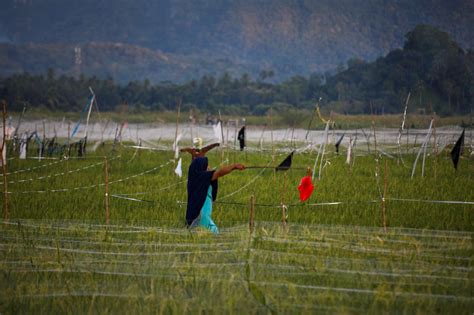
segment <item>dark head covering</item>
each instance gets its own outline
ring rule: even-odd
[[[186,222],[188,226],[198,217],[204,204],[209,186],[212,185],[212,199],[215,200],[217,196],[218,183],[217,180],[213,181],[211,180],[215,170],[209,171],[207,169],[208,165],[208,161],[207,157],[196,157],[189,166],[187,187],[188,195],[186,218]]]

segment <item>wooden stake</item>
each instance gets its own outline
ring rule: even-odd
[[[104,170],[105,174],[105,209],[106,223],[108,226],[110,218],[109,205],[109,199],[108,186],[109,182],[108,175],[108,162],[106,157],[105,160],[105,166]]]
[[[249,223],[249,232],[252,233],[254,228],[254,214],[255,200],[255,196],[253,195],[251,195],[250,200],[250,206]]]
[[[223,163],[225,154],[225,144],[224,139],[223,122],[220,110],[218,111],[219,115],[219,119],[221,132],[221,143],[220,147],[221,155],[221,163]]]
[[[68,131],[67,148],[67,158],[71,157],[70,156],[70,152],[71,146],[70,142],[71,128],[71,123],[72,122],[68,121]]]
[[[318,175],[318,179],[321,180],[323,165],[323,161],[325,153],[325,151],[329,141],[329,131],[330,125],[332,121],[332,114],[331,114],[329,119],[326,124],[325,132],[324,136],[325,136],[324,144],[323,142],[322,147],[321,157]],[[319,151],[318,154],[319,156]]]
[[[366,134],[364,130],[364,129],[361,128],[361,130],[363,134],[366,139],[367,147],[368,154],[371,154],[370,147],[370,142],[369,135]]]
[[[2,101],[3,107],[3,136],[0,154],[0,159],[2,163],[3,183],[3,191],[4,195],[3,202],[3,217],[4,221],[8,221],[9,216],[8,201],[8,180],[7,176],[8,172],[7,167],[7,162],[4,158],[4,150],[6,150],[6,126],[7,106],[6,101]]]
[[[349,137],[349,144],[347,150],[348,150],[347,155],[346,162],[348,162],[349,166],[349,175],[353,176],[352,175],[352,164],[353,166],[352,159],[352,150],[353,142],[351,134]]]
[[[372,117],[372,125],[374,137],[374,150],[375,164],[376,162],[375,168],[376,166],[375,174],[377,182],[377,187],[379,184],[380,168],[379,155],[377,149],[377,142],[375,124],[375,120],[373,114]]]
[[[282,216],[282,223],[285,228],[286,226],[286,207],[284,204],[284,195],[286,190],[287,176],[287,172],[285,172],[283,186],[283,190],[281,194],[281,198]]]
[[[101,142],[102,146],[104,142],[104,134],[107,128],[110,121],[111,120],[106,120],[104,128],[101,131]]]
[[[310,120],[308,125],[307,130],[305,137],[305,141],[307,141],[310,130],[311,125],[315,114],[318,106],[319,106],[319,101],[322,99],[320,98],[315,107],[313,111],[312,112]]]
[[[374,117],[372,115],[372,125],[374,137],[374,144],[375,156],[377,157],[378,154],[377,149],[377,140],[376,136],[375,121]]]
[[[387,163],[387,159],[385,159],[384,176],[384,188],[382,200],[382,218],[384,230],[385,234],[387,231],[386,212],[386,203],[387,183],[388,174]]]
[[[405,164],[404,163],[401,152],[401,140],[402,134],[405,124],[407,112],[408,103],[410,98],[411,92],[409,92],[405,103],[405,107],[403,115],[403,118],[401,126],[399,130],[398,139],[397,137],[398,153],[399,155],[397,161],[397,165],[399,165],[399,161],[401,160],[403,164]]]
[[[236,120],[236,122],[234,124],[234,137],[233,142],[234,150],[236,150],[236,146],[237,134],[238,124],[238,120]]]
[[[286,227],[286,206],[282,203],[281,202],[282,214],[282,223],[283,227]]]
[[[270,123],[271,139],[272,155],[272,164],[275,160],[274,144],[273,142],[273,122],[272,113],[273,111],[271,106],[270,111]]]
[[[296,146],[296,144],[294,142],[294,132],[295,128],[293,127],[292,126],[292,131],[291,135],[290,146],[293,148],[297,147]]]
[[[191,146],[193,143],[194,136],[193,131],[194,117],[193,113],[193,109],[191,107],[190,111],[189,120],[190,133],[191,141]]]
[[[176,121],[175,138],[175,146],[178,146],[177,145],[178,130],[180,114],[181,99],[179,99],[177,106],[177,117]],[[174,148],[176,152],[176,147],[175,148]]]
[[[261,151],[263,152],[263,138],[264,132],[266,128],[267,125],[265,124],[262,131],[261,136],[259,140],[259,146]]]
[[[433,120],[433,127],[434,145],[434,175],[435,181],[437,178],[437,167],[438,151],[436,134],[435,119],[434,114],[432,118]]]
[[[46,139],[45,122],[44,118],[42,121],[43,127],[43,138],[40,145],[40,152],[38,161],[42,161],[41,160],[44,154],[44,151]]]
[[[226,146],[228,145],[229,141],[229,119],[227,119],[226,126],[226,137],[225,142]]]
[[[409,152],[409,127],[407,127],[406,140],[406,153],[408,156]]]

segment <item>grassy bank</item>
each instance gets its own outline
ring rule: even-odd
[[[313,112],[306,110],[290,110],[283,112],[278,112],[274,111],[271,119],[269,114],[265,116],[254,116],[222,115],[223,121],[246,118],[246,125],[262,126],[271,124],[276,128],[286,128],[290,127],[301,128],[307,128],[311,119],[311,129],[324,129],[325,125],[315,114],[312,120]],[[176,112],[169,111],[155,112],[100,112],[94,111],[91,115],[91,121],[107,121],[137,123],[152,123],[156,124],[165,123],[175,123],[177,118]],[[402,114],[392,115],[345,115],[334,113],[333,116],[337,129],[350,129],[370,127],[373,119],[375,122],[376,126],[390,128],[399,128],[403,119]],[[25,113],[24,119],[31,120],[40,120],[45,119],[59,121],[65,120],[76,122],[80,117],[80,113],[74,112],[53,112],[31,109]],[[435,116],[436,126],[452,126],[473,127],[473,121],[471,116],[449,116],[445,117]],[[408,114],[406,121],[406,128],[424,129],[428,128],[432,115]],[[205,124],[207,113],[195,113],[196,121],[202,124]],[[181,112],[179,121],[183,123],[189,122],[190,112]],[[18,119],[20,113],[10,113],[14,125]],[[322,113],[323,117],[327,120],[330,116],[329,113]],[[212,118],[218,119],[218,113],[213,113]]]

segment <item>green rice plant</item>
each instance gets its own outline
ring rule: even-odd
[[[472,178],[474,171],[472,159],[463,157],[456,173],[446,155],[428,156],[424,177],[418,172],[410,179],[413,155],[403,155],[404,164],[393,158],[365,154],[356,157],[352,168],[345,163],[345,156],[337,155],[330,147],[324,157],[321,178],[315,177],[315,190],[309,200],[301,203],[297,187],[308,166],[312,168],[317,153],[296,153],[290,171],[278,172],[273,169],[258,169],[235,172],[219,180],[218,198],[213,207],[213,217],[222,232],[217,236],[203,230],[188,231],[184,223],[187,196],[186,175],[191,156],[183,156],[183,179],[174,174],[173,152],[163,151],[141,151],[135,155],[135,150],[120,145],[113,153],[109,144],[83,159],[55,160],[9,160],[9,220],[0,225],[0,268],[2,272],[0,284],[0,313],[196,313],[378,313],[468,313],[474,308],[472,266],[473,204],[435,203],[431,201],[474,201]],[[210,168],[218,167],[222,163],[241,162],[247,165],[277,165],[290,153],[280,143],[273,163],[271,152],[241,152],[221,148],[208,154]],[[108,160],[110,223],[105,224],[105,156]],[[248,227],[251,195],[256,197],[255,212],[255,227],[251,233]],[[387,228],[383,227],[381,197],[385,197]],[[288,208],[282,224],[282,204]]]

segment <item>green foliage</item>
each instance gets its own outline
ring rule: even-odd
[[[365,154],[365,148],[359,148],[353,168],[346,166],[343,155],[335,155],[331,148],[325,157],[328,161],[310,199],[304,203],[299,202],[296,187],[303,173],[295,168],[313,164],[315,152],[294,155],[292,170],[281,172],[248,170],[233,173],[219,180],[219,196],[213,208],[213,217],[221,229],[221,235],[211,235],[205,231],[188,232],[184,226],[185,205],[177,202],[186,200],[186,182],[174,175],[172,163],[147,174],[142,172],[169,162],[174,152],[139,152],[119,146],[113,154],[108,143],[94,155],[89,154],[86,159],[72,159],[47,166],[51,161],[9,160],[9,172],[41,166],[31,171],[11,174],[9,188],[10,220],[0,225],[0,264],[2,271],[0,313],[97,313],[104,314],[131,313],[292,313],[296,312],[375,313],[467,313],[474,307],[470,293],[472,286],[472,205],[451,205],[389,200],[395,198],[473,201],[474,195],[471,184],[474,176],[472,159],[463,158],[456,173],[444,152],[427,158],[426,176],[409,179],[409,168],[397,163],[395,159],[379,158],[382,166],[387,160],[387,173],[381,168],[380,179],[387,175],[387,233],[382,230],[381,200],[375,175],[376,163],[373,156]],[[211,167],[219,165],[223,158],[233,162],[262,165],[272,160],[269,153],[226,151],[208,153]],[[140,202],[110,197],[111,224],[105,225],[103,165],[60,176],[51,175],[70,171],[102,161],[105,154],[109,159],[109,193],[150,201]],[[256,196],[254,233],[248,231],[249,195]],[[289,205],[287,224],[282,226],[280,202]],[[47,193],[21,193],[31,190],[59,189],[73,190]],[[410,165],[414,158],[413,154],[404,154],[405,164]],[[190,157],[183,157],[183,171],[190,164]],[[338,205],[320,204],[334,201],[345,202]],[[276,157],[276,164],[288,153]],[[90,188],[78,190],[71,189],[85,186]]]
[[[268,83],[264,80],[272,76],[271,70],[261,71],[260,80],[253,81],[248,74],[237,78],[226,72],[219,77],[204,75],[199,79],[180,84],[165,81],[154,85],[148,80],[130,82],[124,85],[118,84],[110,77],[105,79],[61,76],[55,75],[53,68],[49,69],[47,75],[31,75],[27,73],[0,79],[0,98],[6,99],[11,105],[11,109],[21,111],[25,103],[32,107],[43,106],[51,110],[69,111],[81,109],[86,104],[89,86],[93,87],[97,95],[101,109],[106,111],[115,109],[118,105],[127,104],[137,112],[141,110],[169,110],[174,108],[179,98],[183,99],[183,108],[192,107],[205,111],[233,114],[265,114],[271,106],[284,110],[287,105],[296,108],[312,109],[319,98],[323,99],[322,107],[339,111],[345,114],[375,114],[398,113],[403,110],[403,103],[409,92],[412,96],[410,111],[415,112],[420,109],[427,113],[436,112],[442,115],[465,114],[471,112],[471,105],[474,100],[474,55],[472,51],[463,51],[447,34],[433,27],[421,25],[406,35],[407,39],[404,48],[391,51],[387,56],[370,63],[357,59],[349,60],[347,69],[333,75],[323,76],[315,73],[308,77],[296,76],[280,83]]]
[[[297,187],[303,171],[295,169],[286,173],[265,171],[241,193],[222,200],[247,204],[250,194],[255,194],[258,204],[280,204],[279,194],[289,206],[290,222],[329,224],[351,224],[369,226],[380,226],[380,204],[368,204],[356,205],[350,202],[358,201],[363,203],[379,198],[374,172],[375,168],[373,156],[367,156],[366,147],[361,145],[358,149],[363,156],[357,156],[355,165],[351,170],[345,163],[345,155],[335,155],[333,148],[328,148],[328,163],[323,170],[322,179],[316,182],[316,190],[308,203],[339,201],[350,203],[337,206],[315,208],[299,202]],[[33,172],[18,173],[10,176],[9,189],[12,193],[10,209],[12,218],[102,220],[104,214],[98,209],[103,209],[103,173],[101,161],[105,152],[110,152],[110,144],[98,149],[99,156],[91,156],[89,160],[73,159],[57,163],[52,167],[38,168]],[[180,226],[184,209],[175,201],[186,201],[185,181],[177,178],[173,171],[175,165],[169,162],[174,152],[157,152],[141,151],[136,154],[134,149],[123,147],[114,153],[115,158],[109,162],[109,180],[115,183],[109,186],[111,194],[125,194],[144,193],[143,198],[153,203],[137,203],[111,198],[112,218],[119,220],[145,220],[169,222],[174,226]],[[470,184],[473,174],[471,160],[461,160],[459,172],[454,172],[451,161],[443,152],[435,158],[431,157],[427,161],[425,178],[409,179],[414,155],[408,155],[405,159],[406,167],[397,164],[396,159],[388,159],[389,182],[389,196],[397,198],[439,200],[474,200],[474,193]],[[424,228],[472,230],[472,221],[456,219],[468,215],[468,206],[453,206],[450,211],[445,211],[445,205],[435,204],[389,202],[393,212],[389,212],[389,223],[394,226]],[[218,166],[223,160],[230,162],[242,162],[248,165],[266,165],[271,159],[270,154],[225,150],[224,154],[217,151],[209,153],[210,167]],[[246,170],[223,178],[220,182],[219,195],[223,198],[254,178],[258,173],[254,170]],[[236,222],[245,222],[247,216],[242,216],[240,205],[222,205],[227,211],[216,211],[217,222],[231,225]],[[295,155],[293,167],[312,167],[316,157],[314,152]],[[280,210],[262,207],[256,213],[256,219],[263,221],[279,220]],[[38,160],[15,160],[9,163],[10,172],[38,165]],[[98,185],[89,189],[30,195],[19,192],[91,186]],[[100,165],[66,176],[52,176],[39,179],[43,176],[75,170],[99,162]],[[149,173],[120,182],[115,181],[165,164],[167,165]],[[183,170],[187,169],[190,162],[189,156],[183,156]],[[274,159],[277,166],[284,158],[284,152]],[[35,154],[36,147],[32,144],[30,154]],[[264,147],[270,151],[269,143],[265,143]],[[46,160],[39,164],[47,164],[52,161]],[[416,220],[416,215],[421,213],[421,217]],[[411,146],[402,150],[412,150]]]
[[[393,113],[401,111],[404,98],[410,92],[415,101],[410,103],[427,111],[435,111],[443,115],[456,113],[463,114],[470,112],[473,96],[471,92],[471,87],[474,81],[472,57],[470,51],[465,52],[451,39],[448,34],[430,26],[420,25],[406,35],[407,39],[403,49],[394,50],[385,57],[368,64],[352,61],[348,63],[349,68],[328,79],[328,93],[339,101],[347,103],[361,101],[373,104],[373,110],[377,113]],[[360,108],[347,105],[347,113],[357,113]],[[367,113],[367,106],[361,111]]]

